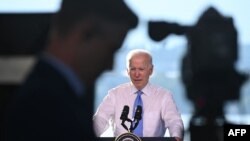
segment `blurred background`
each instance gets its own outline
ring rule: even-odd
[[[222,128],[224,123],[235,124],[250,124],[250,82],[249,78],[250,72],[250,31],[249,27],[250,23],[250,2],[243,0],[190,0],[186,1],[182,0],[125,0],[130,7],[139,16],[139,23],[137,27],[129,32],[120,50],[118,50],[115,57],[113,70],[107,71],[102,74],[96,82],[95,110],[109,89],[129,80],[126,73],[125,56],[130,49],[137,48],[142,48],[147,49],[152,53],[154,65],[154,72],[151,78],[151,82],[158,84],[172,91],[178,107],[181,113],[184,122],[185,130],[185,141],[208,140],[218,141],[223,140]],[[0,110],[0,114],[4,115],[4,107],[11,96],[11,93],[20,85],[36,59],[36,54],[42,50],[46,41],[45,39],[49,28],[49,22],[51,17],[59,8],[60,0],[0,0]],[[112,136],[110,129],[101,136]]]

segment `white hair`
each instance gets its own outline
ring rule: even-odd
[[[152,63],[153,61],[151,53],[147,50],[143,49],[134,49],[130,51],[129,52],[126,57],[126,67],[129,68],[130,61],[133,56],[139,54],[147,54],[149,57],[149,61],[151,62],[148,62],[152,65],[154,64]]]

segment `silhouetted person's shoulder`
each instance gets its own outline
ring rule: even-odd
[[[74,92],[70,87],[65,78],[46,62],[40,59],[35,66],[31,74],[29,75],[27,80],[17,93],[16,93],[9,110],[8,119],[8,127],[7,134],[11,134],[8,137],[9,140],[51,140],[81,140],[85,138],[90,134],[90,137],[93,136],[91,130],[87,130],[83,127],[90,124],[85,119],[88,114],[83,112],[85,111],[80,109],[83,108],[84,110],[84,103],[83,99],[77,97]],[[12,133],[16,136],[11,136]]]

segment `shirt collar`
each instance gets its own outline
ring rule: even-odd
[[[150,88],[151,84],[148,82],[146,86],[142,89],[140,90],[144,93],[143,94],[150,96],[148,95],[151,95]],[[131,81],[130,85],[131,83],[131,94],[135,94],[138,90],[133,84]]]

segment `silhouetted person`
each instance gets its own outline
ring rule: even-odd
[[[223,108],[226,101],[231,100],[238,100],[241,86],[247,77],[244,75],[237,72],[235,68],[235,63],[238,57],[238,48],[237,31],[234,26],[232,18],[224,17],[213,7],[209,7],[200,17],[196,25],[188,27],[189,26],[181,26],[177,23],[159,22],[149,22],[149,34],[152,39],[156,41],[159,41],[171,34],[184,35],[188,38],[188,45],[187,54],[184,56],[182,64],[182,78],[187,94],[188,99],[193,102],[195,110],[190,122],[190,136],[192,141],[201,140],[212,141],[216,141],[220,140],[222,135],[221,128],[225,121]]]
[[[104,70],[112,68],[113,56],[115,52],[121,45],[128,30],[136,26],[137,22],[137,18],[130,10],[122,0],[63,0],[60,11],[56,13],[53,19],[46,49],[39,56],[36,63],[32,69],[26,80],[18,92],[10,105],[6,119],[5,132],[5,140],[8,141],[45,141],[49,140],[54,141],[59,140],[72,141],[95,140],[92,125],[92,112],[93,108],[94,84],[96,79]]]
[[[188,99],[192,101],[194,105],[195,111],[191,119],[190,124],[191,140],[194,141],[198,140],[215,141],[219,141],[222,133],[220,131],[225,121],[223,108],[224,104],[227,100],[238,100],[241,85],[246,80],[245,76],[238,73],[234,67],[238,57],[237,32],[233,24],[233,19],[231,18],[223,17],[214,7],[210,7],[202,14],[196,25],[191,28],[187,33],[188,43],[188,47],[187,54],[183,57],[182,72],[182,77],[186,90]]]

